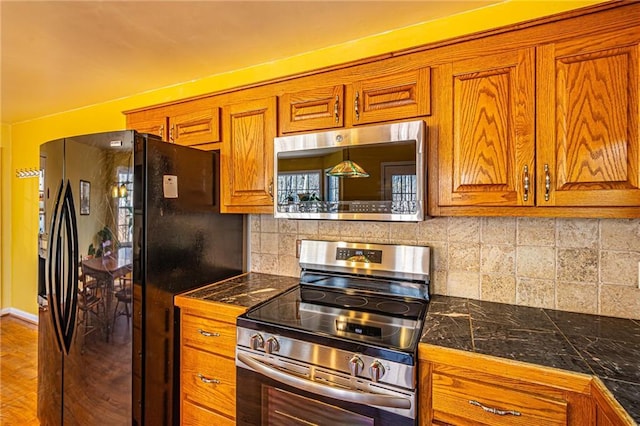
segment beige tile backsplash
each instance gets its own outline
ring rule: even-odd
[[[296,276],[299,272],[295,251],[297,239],[342,240],[431,246],[433,251],[432,293],[522,305],[640,319],[640,290],[638,286],[638,264],[640,260],[640,219],[619,220],[609,219],[585,219],[438,217],[418,223],[403,223],[297,220],[275,219],[269,215],[250,215],[251,243],[251,271]]]

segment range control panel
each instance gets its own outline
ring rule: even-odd
[[[356,262],[373,263],[382,263],[382,250],[358,249],[354,248],[338,247],[336,250],[336,260],[352,261]]]

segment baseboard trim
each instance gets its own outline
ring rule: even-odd
[[[9,315],[13,316],[33,324],[38,324],[38,316],[15,308],[5,308],[0,311],[0,316]]]

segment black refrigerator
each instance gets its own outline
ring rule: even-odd
[[[155,136],[129,131],[118,131],[64,138],[43,144],[40,149],[41,171],[40,199],[44,226],[39,239],[39,281],[38,416],[42,425],[178,425],[179,317],[172,303],[175,294],[242,273],[245,265],[245,216],[219,213],[219,154],[166,143]]]

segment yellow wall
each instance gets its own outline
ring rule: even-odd
[[[511,0],[475,11],[417,25],[316,51],[279,61],[261,64],[248,68],[154,91],[135,95],[127,98],[23,122],[12,124],[10,130],[2,129],[2,230],[2,261],[1,266],[2,308],[10,307],[29,314],[37,314],[37,216],[38,194],[37,179],[16,179],[14,171],[23,168],[37,168],[39,160],[38,147],[42,142],[66,136],[125,128],[125,119],[121,111],[216,91],[346,62],[387,52],[416,46],[598,3],[603,0],[541,1]]]
[[[6,306],[10,306],[11,302],[10,293],[11,287],[8,283],[10,283],[10,249],[11,236],[9,224],[10,220],[10,210],[11,204],[5,200],[10,200],[10,184],[11,180],[9,175],[11,154],[10,135],[10,126],[4,124],[0,126],[0,198],[1,202],[0,207],[0,311]]]

